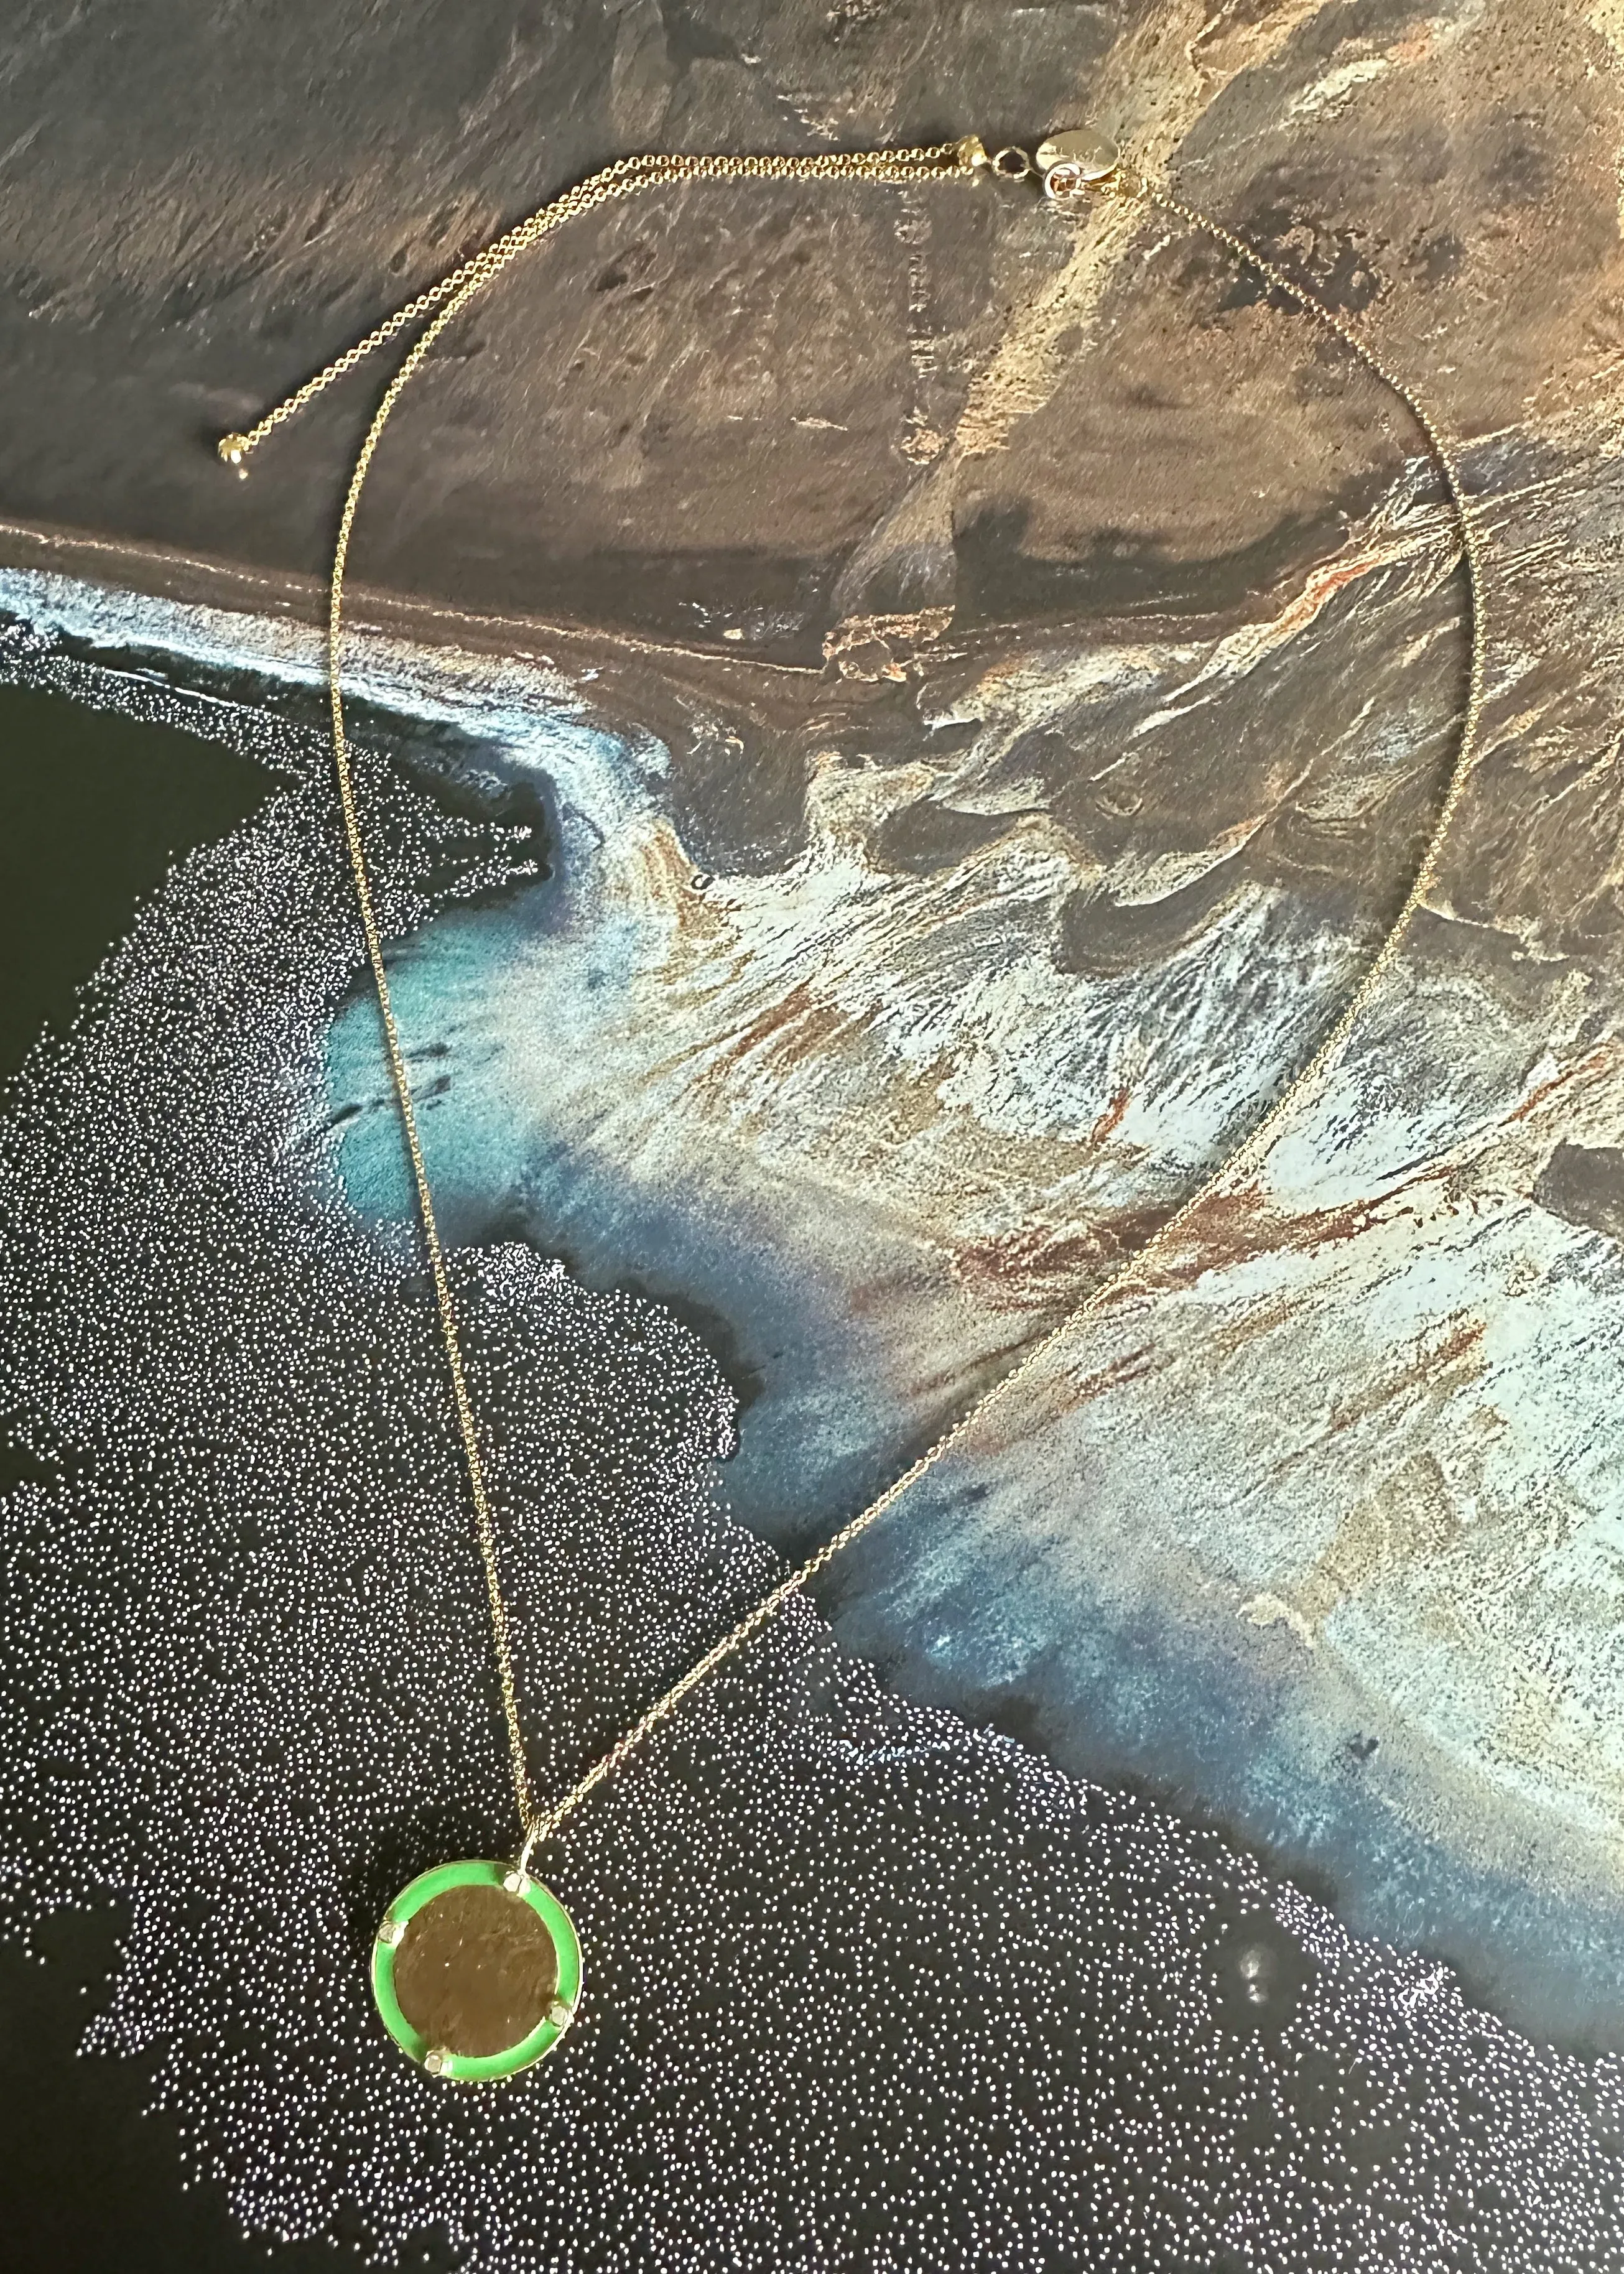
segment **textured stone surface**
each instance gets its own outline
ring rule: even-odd
[[[1617,650],[1623,19],[1520,2],[1498,8],[1026,9],[643,7],[501,19],[293,9],[200,32],[186,155],[176,156],[177,11],[35,10],[4,87],[8,265],[0,501],[13,517],[229,557],[271,583],[212,582],[222,600],[306,610],[341,480],[374,380],[357,380],[231,482],[202,451],[506,219],[617,150],[1034,132],[1086,109],[1352,313],[1462,440],[1491,544],[1493,656],[1483,757],[1429,913],[1338,1076],[1252,1183],[1208,1209],[1153,1293],[1121,1302],[845,1576],[844,1631],[937,1696],[1001,1715],[1071,1762],[1141,1776],[1334,1879],[1356,1919],[1442,1951],[1532,2023],[1620,2029],[1624,1529]],[[1402,892],[1459,706],[1463,648],[1447,524],[1380,392],[1204,248],[1116,210],[1076,226],[989,185],[908,193],[698,191],[590,223],[505,284],[405,402],[364,505],[358,563],[393,626],[531,659],[506,678],[465,656],[406,674],[547,784],[560,845],[556,877],[515,905],[440,923],[402,959],[408,1030],[437,1052],[436,1168],[464,1237],[508,1228],[689,1306],[754,1402],[729,1493],[783,1540],[809,1537],[1167,1210],[1300,1058]],[[395,1201],[384,1111],[335,1120],[358,1201]],[[373,1033],[357,1013],[334,1039],[335,1117],[379,1102]],[[109,552],[101,574],[202,593],[207,573]],[[246,621],[187,634],[222,655],[264,641]]]

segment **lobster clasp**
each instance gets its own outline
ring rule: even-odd
[[[1051,200],[1064,202],[1106,185],[1116,176],[1122,155],[1114,142],[1094,128],[1086,127],[1057,131],[1040,143],[1034,155],[1034,169],[1041,177],[1043,192]]]

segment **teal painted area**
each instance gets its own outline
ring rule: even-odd
[[[739,1442],[722,1487],[743,1519],[792,1551],[876,1492],[965,1394],[976,1360],[974,1319],[943,1352],[940,1376],[921,1414],[913,1352],[891,1333],[895,1303],[928,1292],[947,1307],[957,1300],[941,1262],[879,1199],[848,1193],[837,1211],[814,1185],[746,1168],[732,1147],[683,1143],[681,1109],[653,1103],[637,1132],[627,1126],[633,1097],[619,1082],[619,1007],[631,993],[614,928],[588,942],[568,915],[567,877],[522,890],[500,906],[447,911],[390,952],[390,984],[418,1105],[419,1129],[442,1233],[453,1246],[516,1239],[563,1261],[584,1285],[655,1298],[703,1340],[740,1401]],[[410,1172],[372,995],[357,986],[330,1028],[325,1071],[336,1163],[347,1201],[369,1223],[409,1225],[415,1214]],[[865,1283],[881,1295],[870,1312],[850,1295]],[[502,1046],[503,1029],[528,1038],[523,1051]]]

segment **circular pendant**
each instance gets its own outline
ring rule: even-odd
[[[463,1860],[435,1867],[411,1882],[388,1906],[372,1950],[372,1984],[380,2014],[394,2040],[430,2074],[459,2081],[497,2081],[525,2069],[551,2052],[574,2016],[583,1977],[580,1944],[568,1914],[548,1888],[508,1864]]]

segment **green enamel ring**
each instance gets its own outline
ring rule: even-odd
[[[580,1943],[571,1917],[552,1891],[510,1864],[468,1859],[436,1866],[410,1882],[392,1901],[380,1924],[370,1956],[372,1988],[379,2013],[389,2035],[408,2056],[432,2074],[461,2082],[491,2082],[507,2078],[532,2066],[554,2048],[573,2018],[580,1995],[583,1969]],[[395,1991],[396,1955],[415,1916],[450,1891],[466,1888],[500,1890],[527,1905],[550,1937],[556,1969],[556,1988],[544,2017],[512,2044],[494,2052],[470,2054],[434,2045],[404,2014]]]

